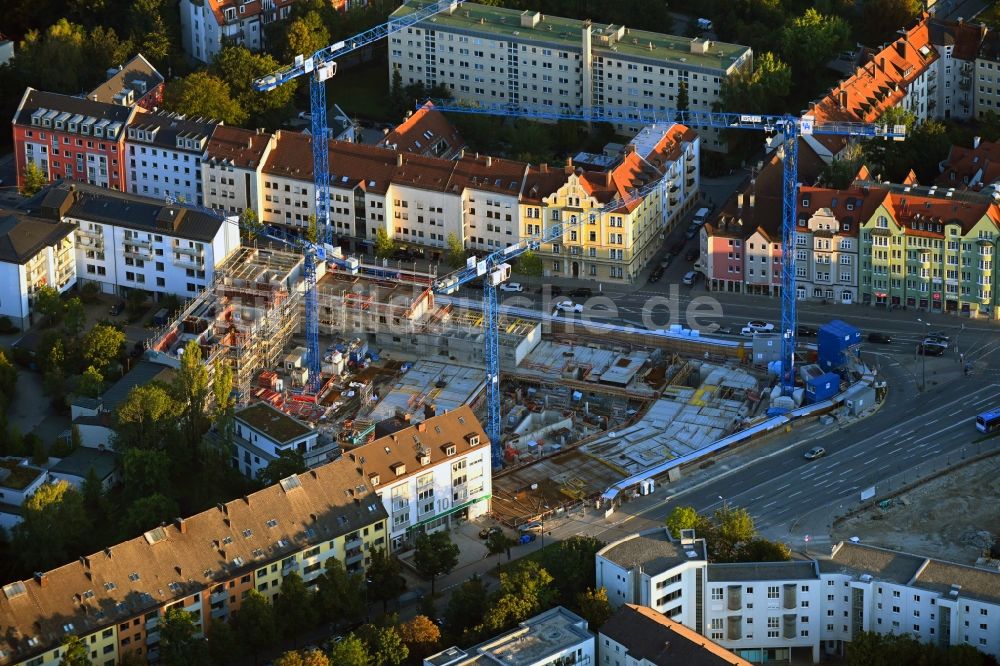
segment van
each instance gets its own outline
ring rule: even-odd
[[[697,25],[700,30],[713,30],[713,24],[711,20],[704,18],[697,18]]]
[[[698,274],[694,271],[689,271],[683,276],[682,280],[683,284],[688,285],[693,285],[695,282]]]
[[[699,226],[704,225],[707,221],[710,211],[709,209],[704,207],[697,210],[691,223]]]

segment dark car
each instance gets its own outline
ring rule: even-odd
[[[538,288],[537,293],[542,294],[545,292],[547,286],[552,297],[561,296],[563,292],[561,287],[557,285],[543,285]]]
[[[797,335],[801,337],[817,337],[818,331],[816,328],[808,326],[801,325],[797,327]]]
[[[874,332],[868,335],[867,340],[871,343],[888,344],[892,342],[892,338],[889,334]]]
[[[649,279],[649,283],[654,283],[659,281],[663,274],[663,269],[658,267],[658,268],[654,269],[650,275]]]
[[[112,316],[117,316],[121,314],[124,310],[126,305],[124,301],[119,301],[111,306],[109,313]]]
[[[587,287],[578,287],[573,289],[568,292],[568,296],[576,298],[590,298],[593,294],[592,288]]]
[[[699,251],[695,249],[692,249],[687,252],[685,256],[685,260],[691,262],[697,259],[699,255]]]
[[[942,356],[946,349],[941,345],[929,343],[921,343],[918,347],[918,354],[926,356]]]
[[[491,535],[495,534],[502,533],[502,528],[495,526],[487,528],[481,529],[478,534],[479,538],[484,540],[488,539]]]

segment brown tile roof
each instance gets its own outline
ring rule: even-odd
[[[838,190],[820,187],[801,186],[799,190],[798,205],[798,220],[807,219],[822,209],[829,209],[838,223],[837,235],[857,237],[860,224],[868,220],[884,198],[883,192],[859,186],[853,186],[845,190]],[[845,223],[850,228],[844,229]]]
[[[347,458],[370,479],[377,475],[381,487],[430,468],[449,457],[445,451],[450,444],[456,446],[456,454],[464,454],[470,451],[488,448],[490,444],[488,437],[469,406],[464,405],[454,410],[431,418],[422,422],[351,450]],[[428,464],[420,465],[421,447],[430,460]],[[469,436],[478,436],[478,443],[474,446],[470,444]]]
[[[936,181],[941,186],[978,190],[985,186],[1000,180],[1000,142],[980,141],[978,147],[951,146],[941,174]],[[977,184],[970,188],[969,183],[981,170],[982,174]]]
[[[225,9],[231,7],[237,10],[237,20],[245,20],[263,13],[262,4],[261,0],[251,0],[242,3],[243,7],[242,14],[238,10],[241,0],[205,0],[212,12],[217,22],[220,26],[226,24],[224,13]],[[296,0],[273,0],[273,10],[276,12],[282,8],[291,5]]]
[[[721,666],[725,665],[746,666],[750,663],[687,627],[650,608],[626,603],[614,613],[602,626],[599,633],[624,646],[629,656],[638,661],[643,659],[656,666]],[[604,650],[599,639],[599,649]]]
[[[279,444],[288,442],[313,432],[310,428],[300,421],[277,409],[268,403],[264,402],[258,402],[235,413],[234,417],[269,437]]]
[[[519,196],[529,167],[528,163],[491,157],[467,154],[455,162],[448,188],[469,188],[513,196]]]
[[[953,58],[969,61],[974,61],[986,34],[986,26],[982,24],[954,21],[932,18],[928,23],[930,34],[931,43],[936,45],[953,47],[952,54]]]
[[[945,196],[946,192],[941,192],[936,196],[927,196],[912,192],[908,193],[892,191],[888,193],[882,203],[890,213],[895,221],[903,227],[908,235],[942,238],[944,234],[943,224],[960,224],[964,235],[985,216],[989,216],[997,225],[1000,220],[1000,211],[996,204],[984,201],[979,203],[957,200]],[[912,228],[915,223],[918,228]]]
[[[272,135],[268,133],[221,125],[216,127],[207,145],[207,161],[229,162],[238,167],[256,169],[264,158]]]
[[[441,112],[435,110],[432,102],[428,102],[384,137],[378,146],[409,153],[414,153],[432,157],[440,157],[446,159],[454,159],[467,144],[459,132],[446,118]]]
[[[266,562],[277,561],[304,548],[347,534],[388,517],[367,479],[348,459],[340,459],[249,495],[164,526],[28,580],[6,585],[0,597],[0,646],[17,662],[58,645],[67,633],[85,635],[249,572]],[[38,645],[29,646],[28,638],[38,638]],[[71,631],[63,626],[72,623]]]

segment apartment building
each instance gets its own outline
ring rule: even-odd
[[[610,666],[675,666],[681,664],[688,666],[749,666],[750,663],[680,623],[676,622],[649,608],[632,604],[624,604],[600,628],[597,639],[598,649],[598,663]]]
[[[0,638],[0,665],[57,666],[63,653],[62,642],[68,635],[78,635],[89,649],[90,661],[101,666],[113,666],[129,655],[155,662],[159,659],[160,623],[167,609],[181,608],[195,614],[196,629],[203,634],[212,619],[229,620],[252,589],[271,598],[279,591],[282,579],[294,570],[310,585],[323,571],[325,561],[333,556],[344,563],[349,571],[363,571],[374,549],[386,547],[386,514],[368,479],[345,458],[300,475],[292,475],[275,485],[192,516],[149,530],[143,535],[49,571],[40,571],[31,579],[4,584],[0,604],[0,622],[7,629]]]
[[[1000,573],[853,543],[836,544],[828,558],[782,562],[720,564],[706,562],[703,541],[688,533],[675,541],[660,527],[609,544],[596,555],[596,585],[606,587],[612,607],[637,603],[695,630],[740,657],[755,662],[809,659],[818,664],[822,654],[842,655],[846,644],[861,631],[915,635],[918,639],[946,645],[967,644],[989,654],[1000,655],[1000,593]]]
[[[48,218],[23,211],[12,211],[0,210],[0,316],[8,317],[15,326],[26,330],[33,322],[34,295],[41,286],[50,286],[62,293],[68,290],[76,284],[76,266],[74,248],[74,227],[70,224],[59,222],[58,217]]]
[[[561,606],[549,610],[520,622],[516,628],[468,648],[453,647],[426,658],[423,662],[424,666],[477,666],[487,664],[515,664],[519,666],[591,665],[596,663],[596,655],[594,647],[594,634],[588,631],[588,621]]]
[[[985,25],[965,22],[930,19],[928,23],[930,43],[939,56],[933,66],[933,71],[928,81],[928,117],[947,119],[966,120],[974,117],[974,79],[977,55],[987,31]]]
[[[30,464],[27,458],[5,457],[0,457],[0,527],[9,530],[24,520],[21,513],[24,504],[36,491],[51,479],[50,470]]]
[[[880,306],[918,308],[925,310],[970,316],[995,317],[997,297],[995,259],[997,242],[1000,238],[1000,209],[991,197],[981,194],[940,191],[937,187],[893,186],[885,186],[879,205],[861,226],[860,250],[861,254],[860,290],[863,304]]]
[[[304,423],[264,402],[257,402],[234,413],[235,431],[234,446],[232,460],[233,468],[253,479],[283,452],[296,452],[306,457],[317,447],[318,433]]]
[[[414,112],[409,112],[406,119],[386,135],[378,146],[406,153],[414,153],[429,157],[438,157],[446,159],[457,159],[466,145],[464,138],[442,113],[436,110],[430,101]]]
[[[201,179],[203,206],[239,216],[244,210],[254,210],[259,216],[263,209],[263,197],[261,191],[262,170],[266,160],[276,144],[275,136],[260,130],[256,131],[219,125],[215,128],[206,144],[206,155],[201,160]]]
[[[990,194],[998,189],[997,185],[1000,180],[1000,142],[983,141],[980,136],[975,136],[970,147],[952,145],[946,158],[940,165],[941,174],[936,181],[936,185],[943,190],[949,189],[983,191]]]
[[[418,534],[447,528],[455,519],[472,520],[489,512],[491,494],[490,442],[469,406],[464,405],[452,411],[435,416],[351,450],[345,457],[367,477],[390,517],[388,526],[391,549],[395,551],[409,549]]]
[[[126,63],[107,69],[107,80],[87,94],[87,98],[97,102],[118,104],[125,107],[138,106],[150,111],[162,104],[164,84],[164,78],[153,65],[140,54],[138,54]]]
[[[253,51],[261,50],[264,42],[264,26],[274,21],[286,19],[290,14],[293,0],[181,0],[179,8],[181,23],[182,47],[190,58],[203,63],[210,63],[221,49],[224,43],[232,43],[244,46]]]
[[[50,181],[61,179],[73,180],[118,190],[126,191],[125,146],[126,127],[136,112],[135,108],[70,96],[34,90],[28,87],[22,97],[13,120],[14,149],[18,188],[24,186],[24,170],[29,162],[37,165]]]
[[[694,38],[678,37],[615,25],[607,25],[465,2],[389,37],[390,81],[394,71],[400,72],[404,85],[421,82],[428,86],[446,85],[455,100],[509,104],[517,108],[550,107],[554,110],[575,110],[582,107],[603,106],[616,108],[613,125],[622,133],[637,133],[642,127],[631,108],[649,111],[675,109],[680,85],[687,85],[690,109],[710,110],[719,99],[722,82],[742,69],[752,67],[752,53],[749,47]],[[706,150],[723,150],[725,145],[711,130],[705,137]],[[397,18],[417,10],[426,0],[402,6],[391,15]]]
[[[201,163],[207,154],[207,145],[216,127],[216,123],[190,119],[177,113],[160,112],[156,113],[137,113],[128,125],[125,143],[128,162],[127,174],[128,192],[159,199],[168,198],[184,203],[203,205],[201,174]]]
[[[131,288],[142,289],[155,295],[174,294],[184,297],[193,297],[212,282],[215,270],[240,244],[238,225],[233,217],[224,220],[196,209],[87,185],[62,184],[46,193],[43,205],[60,211],[62,221],[75,224],[76,270],[79,281],[96,281],[104,293],[123,295]]]
[[[975,58],[974,103],[976,118],[983,118],[987,112],[1000,113],[1000,31],[989,31],[985,36]]]
[[[628,283],[633,281],[656,252],[679,218],[696,205],[700,181],[699,166],[700,138],[694,131],[679,124],[646,126],[625,148],[625,154],[612,168],[603,172],[574,168],[571,161],[563,170],[552,170],[546,165],[529,168],[520,199],[521,237],[528,239],[544,237],[551,226],[585,220],[579,227],[565,230],[560,242],[544,244],[539,251],[546,276],[597,279],[603,281]],[[594,215],[592,211],[603,208],[616,199],[623,199],[662,178],[662,186],[620,208]]]

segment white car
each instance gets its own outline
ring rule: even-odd
[[[764,333],[773,332],[775,327],[772,323],[756,320],[752,320],[747,323],[746,328],[748,328],[755,332]]]
[[[581,313],[583,312],[584,308],[582,304],[576,304],[570,300],[564,300],[556,304],[555,307],[557,311]]]
[[[506,292],[514,292],[519,293],[524,291],[524,288],[522,284],[515,282],[511,282],[509,283],[502,283],[499,287],[500,290]]]

